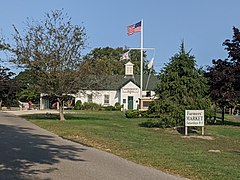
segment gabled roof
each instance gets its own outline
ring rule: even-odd
[[[129,61],[129,62],[126,63],[125,66],[128,65],[135,65],[133,63]]]
[[[140,87],[133,78],[130,78],[122,84],[120,85],[118,89],[120,89],[130,82],[132,82],[137,86],[140,88]]]
[[[139,88],[140,86],[140,75],[136,75],[133,77],[127,77],[123,75],[114,75],[106,77],[105,85],[101,84],[101,87],[95,87],[94,90],[118,90],[120,89],[130,81],[137,85]],[[147,90],[154,90],[156,87],[159,81],[157,77],[158,76],[151,75],[149,79],[149,81]],[[143,75],[143,90],[147,89],[146,88],[147,81],[148,79],[148,75],[144,74],[146,75]]]

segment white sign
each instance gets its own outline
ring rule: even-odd
[[[185,126],[204,126],[204,110],[185,110]]]
[[[123,88],[123,93],[131,93],[129,94],[134,93],[138,93],[138,88]]]

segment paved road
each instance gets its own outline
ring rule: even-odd
[[[156,180],[163,179],[176,180],[181,178],[166,174],[160,171],[133,163],[106,152],[84,146],[61,138],[17,116],[4,112],[0,112],[0,179],[29,179],[60,180],[58,179],[67,180],[136,180]]]

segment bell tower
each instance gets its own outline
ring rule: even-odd
[[[125,77],[132,78],[134,78],[133,69],[134,64],[129,61],[129,62],[125,64]]]

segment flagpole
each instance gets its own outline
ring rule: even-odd
[[[144,24],[143,23],[143,18],[141,21],[141,62],[140,69],[141,73],[140,78],[140,99],[142,99],[142,95],[143,85],[143,44],[144,46],[143,41],[143,28]]]

